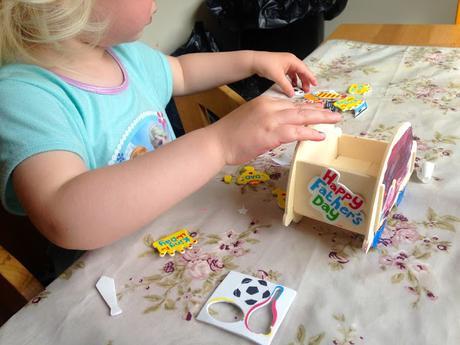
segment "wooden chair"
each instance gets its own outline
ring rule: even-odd
[[[0,235],[0,326],[10,317],[44,289],[42,285],[30,271],[35,271],[46,262],[46,250],[47,242],[33,226],[27,218],[10,215],[0,206],[0,222],[1,226]]]
[[[226,115],[241,105],[245,103],[245,100],[228,86],[224,85],[210,90],[191,95],[174,97],[174,100],[184,129],[186,133],[196,129],[198,129],[211,124],[212,115],[208,111],[220,118]]]

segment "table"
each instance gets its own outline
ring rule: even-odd
[[[230,269],[284,284],[299,293],[272,344],[318,345],[328,344],[458,344],[460,340],[460,278],[456,271],[460,257],[460,177],[460,147],[460,49],[431,47],[387,46],[344,40],[328,40],[305,60],[315,73],[322,88],[344,91],[351,82],[371,82],[374,92],[367,97],[369,108],[359,119],[345,114],[341,125],[343,132],[382,139],[388,138],[396,125],[403,121],[412,122],[418,146],[417,165],[426,160],[436,163],[433,182],[425,184],[410,180],[404,202],[392,214],[378,247],[366,255],[360,249],[363,238],[304,218],[300,223],[286,228],[281,225],[282,213],[272,193],[273,188],[285,188],[289,167],[276,164],[273,159],[286,157],[294,146],[285,145],[260,157],[251,164],[271,175],[270,183],[254,186],[226,185],[221,180],[224,174],[236,173],[236,167],[227,167],[206,186],[140,231],[108,247],[87,253],[0,329],[0,344],[218,344],[248,344],[247,340],[194,320],[195,316],[212,291]],[[158,258],[150,247],[153,239],[185,227],[199,240],[198,245],[181,256]],[[115,278],[122,315],[110,318],[107,308],[95,288],[95,283],[102,274]]]
[[[379,44],[408,45],[427,46],[460,47],[460,25],[438,24],[379,24],[341,24],[327,39],[344,39],[368,42]]]

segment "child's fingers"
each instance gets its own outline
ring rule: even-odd
[[[317,85],[317,81],[315,76],[314,75],[310,70],[303,62],[299,60],[298,63],[297,67],[296,72],[298,76],[302,82],[303,87],[308,87],[310,84],[315,86]]]
[[[303,140],[320,141],[325,139],[325,134],[306,126],[298,125],[282,125],[272,134],[276,136],[276,142],[282,143],[289,143],[295,141]]]
[[[282,111],[278,114],[278,120],[281,125],[285,124],[298,125],[320,124],[322,123],[333,124],[339,122],[341,119],[341,115],[338,113],[332,112],[326,109],[310,108],[299,108],[296,110],[292,110],[290,109]]]
[[[309,75],[303,74],[298,74],[298,76],[302,84],[302,88],[305,92],[309,92],[310,90],[310,85],[316,86],[317,84],[316,78],[314,76],[310,77]]]
[[[267,113],[269,112],[280,111],[288,109],[296,109],[307,106],[312,107],[317,105],[311,104],[305,104],[297,102],[294,102],[290,99],[276,97],[270,96],[262,95],[255,98],[254,100],[258,100],[263,103],[266,108],[263,109],[263,112]]]
[[[291,85],[294,87],[297,87],[298,85],[298,78],[296,73],[292,73],[292,72],[288,74],[289,77],[291,81]]]
[[[291,84],[291,83],[285,75],[283,75],[276,78],[274,78],[274,80],[281,88],[284,93],[289,97],[295,96],[294,95],[294,90],[292,85]]]

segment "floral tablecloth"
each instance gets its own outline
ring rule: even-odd
[[[296,298],[272,344],[318,345],[323,344],[460,344],[460,148],[460,49],[376,45],[347,41],[328,41],[305,60],[318,77],[321,88],[345,91],[350,83],[369,82],[374,90],[367,98],[369,109],[357,119],[346,113],[340,125],[345,133],[387,139],[400,122],[412,122],[418,146],[417,166],[424,161],[435,162],[434,178],[428,185],[411,178],[403,203],[392,212],[378,247],[365,254],[361,251],[362,237],[306,219],[287,228],[281,222],[283,213],[271,191],[277,188],[285,189],[289,167],[277,164],[292,152],[293,145],[283,146],[258,158],[252,165],[272,176],[268,183],[255,186],[242,186],[222,183],[223,174],[237,174],[237,167],[229,167],[202,189],[135,234],[109,247],[87,253],[0,329],[0,344],[94,344],[98,345],[139,344],[247,344],[247,340],[195,320],[195,316],[216,286],[231,269],[283,284],[298,291]],[[161,258],[150,248],[153,239],[186,227],[200,243],[182,255]],[[108,309],[95,288],[95,283],[102,274],[115,278],[119,302],[124,314],[116,317],[109,317]]]

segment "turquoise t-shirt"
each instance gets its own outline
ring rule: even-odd
[[[15,194],[11,181],[11,175],[16,166],[29,157],[42,152],[58,150],[70,151],[81,157],[88,169],[94,169],[131,159],[175,139],[173,130],[164,110],[172,95],[172,75],[168,61],[163,54],[139,42],[118,45],[108,51],[114,58],[123,72],[124,80],[120,86],[112,88],[99,87],[82,83],[69,79],[33,65],[13,64],[0,68],[0,193],[4,207],[12,213],[25,214]]]

